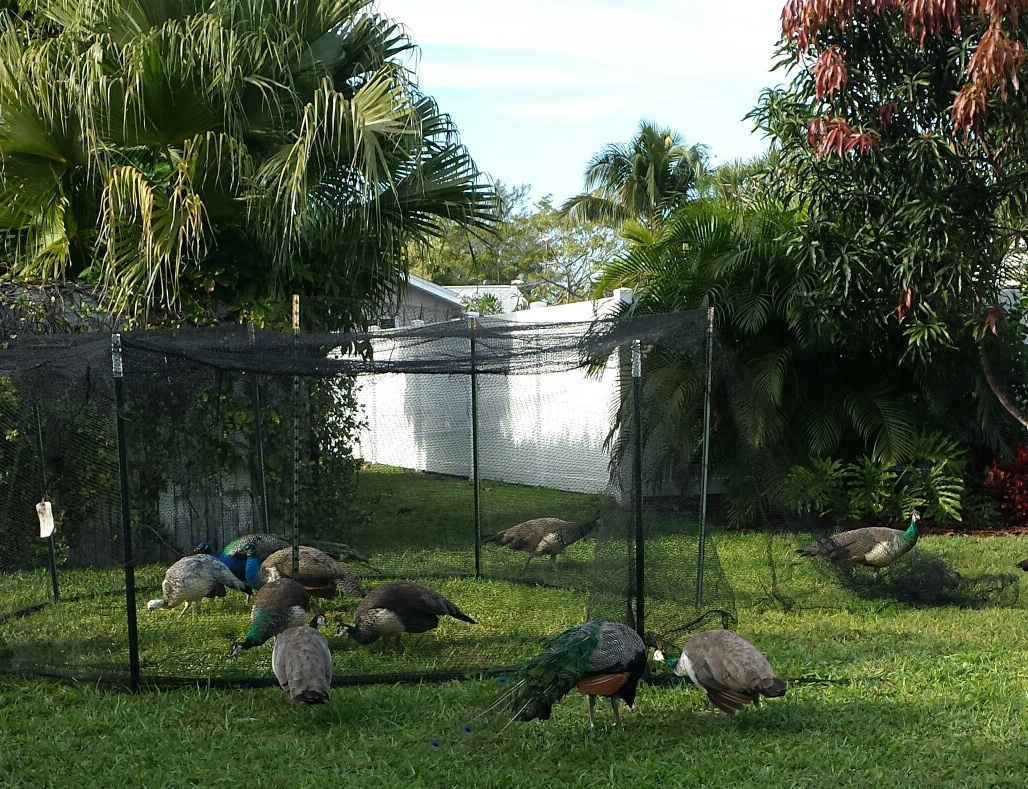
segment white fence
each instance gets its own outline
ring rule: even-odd
[[[601,376],[588,376],[582,371],[518,375],[478,375],[479,439],[479,470],[480,478],[587,493],[609,491],[608,455],[603,446],[611,427],[613,410],[621,398],[618,359],[611,359]],[[470,375],[384,374],[360,377],[358,397],[368,424],[360,436],[357,452],[365,461],[405,468],[471,477],[472,455]],[[583,321],[608,312],[619,301],[630,300],[630,291],[621,291],[613,299],[528,310],[480,319],[484,323],[498,322],[543,323]]]

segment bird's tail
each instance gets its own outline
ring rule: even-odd
[[[219,562],[215,572],[216,580],[224,586],[245,592],[247,588],[246,583],[238,578],[226,564]]]
[[[819,543],[814,543],[802,547],[796,550],[796,553],[802,556],[814,557],[823,555],[824,551],[824,547]]]
[[[503,531],[483,536],[480,539],[482,543],[499,543],[505,533]]]
[[[293,702],[305,704],[321,704],[326,703],[329,699],[329,695],[328,691],[323,689],[310,687],[306,687],[291,695]]]

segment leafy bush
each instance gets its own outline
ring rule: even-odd
[[[788,505],[803,513],[833,514],[871,522],[889,521],[906,518],[914,507],[923,510],[923,515],[938,520],[961,520],[961,509],[965,488],[963,477],[965,462],[963,451],[954,439],[938,433],[925,433],[918,437],[915,451],[906,464],[883,463],[864,456],[854,462],[846,463],[828,458],[816,458],[807,465],[790,469],[785,497]],[[1028,495],[1024,511],[1028,514]]]

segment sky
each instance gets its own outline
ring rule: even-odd
[[[609,143],[629,142],[644,119],[680,132],[689,144],[707,145],[714,165],[762,154],[768,144],[743,116],[754,107],[762,89],[784,82],[784,75],[771,69],[784,0],[434,0],[378,0],[379,12],[403,24],[420,53],[414,65],[420,87],[453,117],[462,139],[482,172],[509,185],[530,184],[533,202],[549,195],[558,203],[583,190],[583,174],[589,159]]]

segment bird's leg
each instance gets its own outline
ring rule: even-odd
[[[193,604],[194,612],[197,616],[199,615],[201,606],[202,600],[198,600]]]
[[[524,566],[523,567],[523,572],[526,572],[528,568],[530,562],[532,558],[533,557],[529,554]]]
[[[557,565],[557,554],[551,554],[550,558],[551,564],[551,569],[556,573]]]
[[[611,696],[610,699],[615,722],[615,727],[625,728],[620,718],[619,711],[620,698],[616,696]]]
[[[398,634],[396,637],[396,646],[397,650],[400,654],[404,654],[404,647],[402,641],[402,634]]]
[[[595,734],[594,710],[595,702],[595,695],[588,695],[588,707],[589,729],[589,734],[593,737]]]
[[[186,612],[189,608],[191,604],[189,601],[186,601],[179,615],[179,618],[182,618]]]

